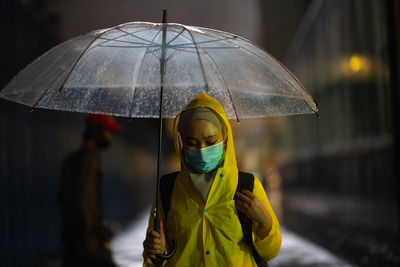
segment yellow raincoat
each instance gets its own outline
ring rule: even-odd
[[[177,128],[180,114],[174,120],[175,149],[181,160],[182,169],[177,176],[171,198],[171,204],[166,223],[163,210],[160,204],[160,213],[161,219],[164,223],[164,230],[168,247],[173,239],[177,239],[177,249],[175,255],[165,262],[163,266],[257,266],[250,250],[244,238],[235,206],[234,196],[238,181],[238,173],[231,128],[223,108],[218,101],[204,93],[198,96],[187,106],[185,110],[201,107],[206,107],[216,112],[224,124],[224,136],[227,143],[224,164],[217,171],[205,203],[191,181],[183,157],[181,144]],[[281,244],[280,226],[267,198],[266,194],[259,180],[255,177],[253,192],[266,206],[272,217],[272,227],[268,236],[261,240],[256,235],[257,224],[253,222],[253,234],[254,246],[261,257],[266,260],[270,260],[278,254]],[[153,216],[150,216],[148,231],[153,229]],[[152,209],[154,212],[154,202]]]

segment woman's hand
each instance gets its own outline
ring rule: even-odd
[[[156,233],[158,232],[152,230],[147,233],[145,241],[143,242],[144,252],[148,257],[146,261],[146,263],[155,265],[157,266],[162,264],[162,259],[161,261],[155,256],[159,254],[164,254],[165,248],[165,237],[163,229],[163,224],[161,220],[160,225],[160,233]]]
[[[259,238],[263,239],[269,234],[272,224],[272,219],[271,215],[268,211],[266,206],[251,192],[247,190],[243,190],[240,192],[236,192],[237,197],[235,203],[237,209],[243,213],[248,217],[254,221],[258,223],[258,228],[256,232]]]

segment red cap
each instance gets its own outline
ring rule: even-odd
[[[122,126],[115,122],[114,118],[113,117],[109,115],[97,114],[89,114],[86,119],[86,122],[89,124],[100,124],[102,125],[111,131],[117,133],[122,132],[123,128]]]

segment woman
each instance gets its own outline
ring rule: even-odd
[[[244,238],[240,222],[237,215],[237,209],[253,220],[253,244],[258,254],[265,260],[269,260],[278,254],[281,243],[280,227],[275,215],[269,203],[265,192],[259,180],[255,177],[253,192],[245,190],[241,192],[235,192],[238,184],[238,172],[235,155],[231,128],[225,113],[218,101],[204,93],[191,100],[190,104],[175,118],[174,125],[175,149],[181,161],[181,170],[177,175],[171,195],[171,204],[165,222],[165,215],[161,207],[160,214],[162,222],[160,226],[160,234],[152,230],[154,217],[150,216],[149,225],[144,243],[144,266],[158,265],[171,266],[257,266],[251,251]],[[173,239],[177,240],[178,245],[175,255],[165,262],[160,262],[155,255],[169,251],[168,246]]]

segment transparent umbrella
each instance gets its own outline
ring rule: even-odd
[[[223,106],[229,119],[235,119],[313,113],[318,113],[317,107],[311,96],[291,72],[270,55],[246,39],[231,33],[173,23],[166,23],[166,11],[164,10],[163,23],[135,22],[126,23],[111,28],[93,31],[66,41],[50,50],[20,72],[0,93],[0,97],[35,108],[42,108],[69,111],[107,114],[125,117],[160,118],[160,134],[158,154],[155,227],[158,232],[158,207],[162,128],[162,118],[172,118],[180,111],[196,96],[204,92],[217,99]]]
[[[164,117],[172,118],[193,98],[204,91],[218,100],[224,107],[228,118],[246,118],[311,113],[316,112],[317,108],[311,96],[294,76],[280,63],[270,55],[247,40],[234,34],[214,30],[171,23],[167,24],[142,22],[132,22],[101,30],[94,31],[67,41],[53,48],[24,69],[0,92],[0,97],[33,107],[70,111],[110,114],[125,117],[159,117],[160,82],[161,78],[160,62],[164,60],[165,67],[164,86]],[[163,35],[166,42],[163,50]]]

